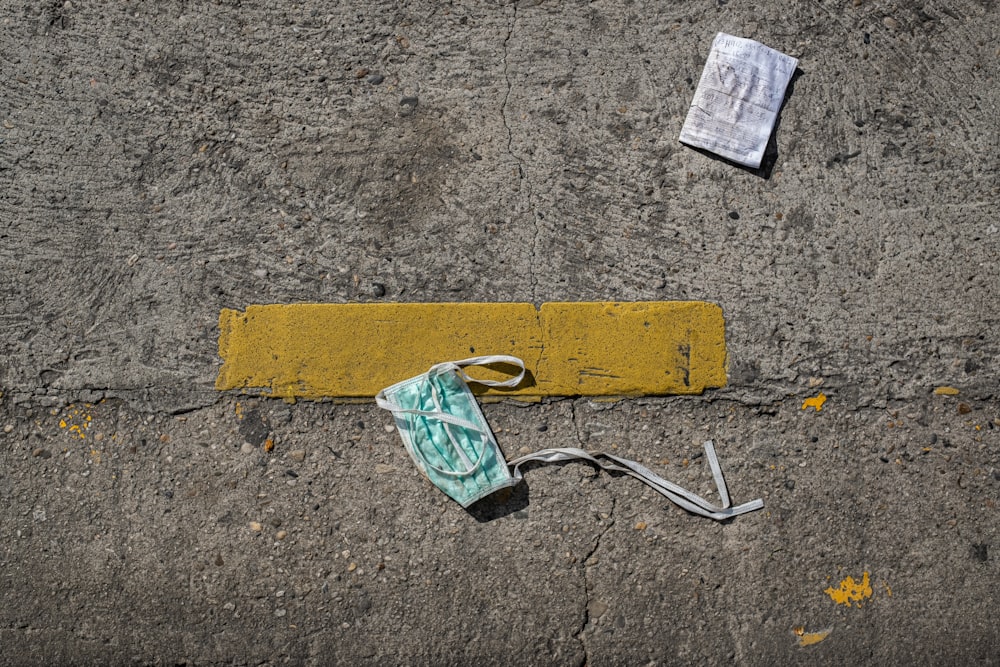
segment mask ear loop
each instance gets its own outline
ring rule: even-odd
[[[580,459],[589,461],[604,469],[624,473],[640,480],[677,505],[694,514],[721,521],[743,513],[763,508],[763,500],[757,499],[732,508],[727,488],[712,441],[706,441],[704,447],[722,503],[721,507],[716,506],[697,495],[657,475],[639,463],[600,452],[591,453],[575,448],[546,449],[520,457],[509,462],[515,478],[522,479],[522,474],[518,466],[530,461],[553,462]],[[601,461],[600,458],[608,459],[614,463]]]
[[[446,362],[434,365],[427,373],[431,374],[446,369],[454,370],[467,384],[474,383],[489,387],[516,387],[524,378],[526,374],[526,366],[521,359],[508,355],[485,355],[452,362]],[[465,373],[462,367],[485,366],[504,363],[519,367],[521,371],[518,375],[507,380],[501,381],[474,378]]]

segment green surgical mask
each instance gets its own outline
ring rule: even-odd
[[[424,374],[396,384],[380,392],[376,399],[378,406],[393,411],[398,429],[407,451],[419,469],[440,489],[464,507],[500,489],[514,485],[518,480],[513,477],[474,396],[468,386],[469,381],[492,387],[514,387],[521,382],[525,374],[523,362],[515,357],[496,355],[438,364]],[[520,374],[506,381],[474,380],[462,371],[463,366],[498,364],[513,364],[522,370]]]
[[[660,477],[639,463],[601,452],[589,452],[576,448],[552,448],[525,455],[507,463],[467,383],[473,382],[492,387],[516,387],[525,377],[525,366],[519,358],[503,355],[493,355],[437,364],[426,373],[393,385],[380,392],[376,398],[377,405],[392,412],[407,452],[424,475],[451,498],[466,507],[502,488],[513,486],[522,479],[521,465],[528,462],[555,462],[579,459],[588,461],[606,470],[624,473],[640,480],[674,503],[692,513],[717,520],[722,520],[764,507],[760,499],[732,507],[712,441],[703,444],[722,503],[720,507]],[[520,374],[506,381],[479,380],[470,377],[462,369],[468,365],[510,364],[521,369]]]

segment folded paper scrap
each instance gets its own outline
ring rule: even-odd
[[[705,450],[721,500],[720,507],[660,477],[639,463],[601,452],[589,452],[576,448],[545,449],[507,462],[469,386],[470,382],[497,388],[515,388],[525,377],[525,364],[518,358],[505,355],[492,355],[436,364],[425,373],[390,386],[376,396],[377,406],[392,412],[406,450],[422,473],[443,492],[466,508],[497,490],[517,484],[523,478],[519,466],[530,461],[553,462],[581,459],[591,462],[606,470],[624,473],[638,479],[689,512],[716,520],[721,520],[762,508],[764,503],[758,499],[733,508],[712,441],[705,442]],[[507,380],[480,380],[470,377],[462,368],[486,365],[520,369],[520,373]]]
[[[732,161],[755,169],[759,168],[788,85],[797,65],[798,60],[755,41],[718,32],[714,40],[679,139],[682,143],[709,151]]]

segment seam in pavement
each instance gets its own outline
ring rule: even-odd
[[[579,628],[573,635],[580,643],[584,653],[584,657],[579,667],[584,667],[590,663],[589,649],[585,632],[591,620],[590,615],[590,605],[592,594],[592,579],[588,562],[599,550],[604,537],[615,524],[615,517],[616,501],[615,497],[611,495],[611,507],[608,513],[607,523],[598,534],[590,550],[581,559],[584,577],[584,596],[581,623]],[[582,399],[571,399],[570,404],[571,420],[574,427],[574,433],[579,449],[585,449],[578,426],[576,407],[577,401]]]
[[[532,300],[537,306],[538,298],[537,292],[538,282],[538,277],[535,269],[540,232],[539,225],[531,204],[532,196],[532,187],[528,178],[524,158],[513,151],[513,132],[507,116],[508,105],[513,86],[510,76],[508,59],[509,55],[509,43],[515,31],[517,20],[517,4],[514,3],[507,33],[502,43],[503,61],[503,74],[506,85],[506,89],[501,106],[501,118],[507,133],[507,139],[506,152],[517,162],[518,174],[524,186],[524,194],[527,204],[527,214],[532,216],[533,230],[530,251],[530,261],[528,267]]]

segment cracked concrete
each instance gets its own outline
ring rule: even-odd
[[[587,644],[587,631],[591,629],[591,621],[599,619],[608,611],[608,605],[604,601],[593,598],[591,587],[591,577],[590,568],[600,565],[597,553],[600,548],[602,539],[614,524],[614,498],[612,497],[610,510],[606,513],[600,513],[600,517],[604,524],[604,528],[596,537],[593,548],[582,559],[584,571],[586,597],[584,606],[583,621],[576,636],[581,643],[584,653],[584,664],[588,664],[590,654]]]
[[[997,6],[984,2],[750,3],[746,2],[432,3],[74,2],[2,5],[0,116],[0,471],[0,640],[3,664],[790,664],[995,664],[1000,647],[996,625],[1000,408],[998,165]],[[370,405],[294,404],[215,392],[218,311],[258,303],[382,301],[698,300],[717,302],[726,314],[730,384],[699,397],[486,405],[485,412],[507,457],[568,443],[636,459],[695,492],[712,488],[700,443],[713,438],[735,503],[762,496],[766,509],[722,524],[690,517],[638,483],[576,463],[532,467],[519,487],[465,513],[416,474],[385,414]],[[718,30],[752,38],[799,58],[801,72],[783,108],[771,172],[749,173],[685,148],[676,140],[712,38]],[[860,606],[836,604],[823,590],[868,572],[873,592]],[[799,629],[834,631],[814,646],[798,646]],[[243,424],[252,411],[267,417],[267,434]],[[801,405],[822,391],[828,399],[821,412]]]
[[[501,106],[501,116],[507,132],[507,153],[517,162],[517,171],[520,184],[523,188],[523,206],[520,212],[528,218],[535,221],[534,230],[531,235],[529,255],[530,259],[527,263],[526,269],[529,275],[531,300],[537,305],[541,303],[538,288],[538,280],[536,268],[540,259],[538,254],[540,234],[540,229],[536,216],[540,215],[532,204],[532,187],[530,177],[530,171],[522,154],[514,151],[514,131],[508,116],[509,101],[514,85],[511,79],[508,60],[510,44],[513,37],[517,22],[518,3],[510,3],[511,13],[509,29],[503,43],[503,74],[507,87]]]

